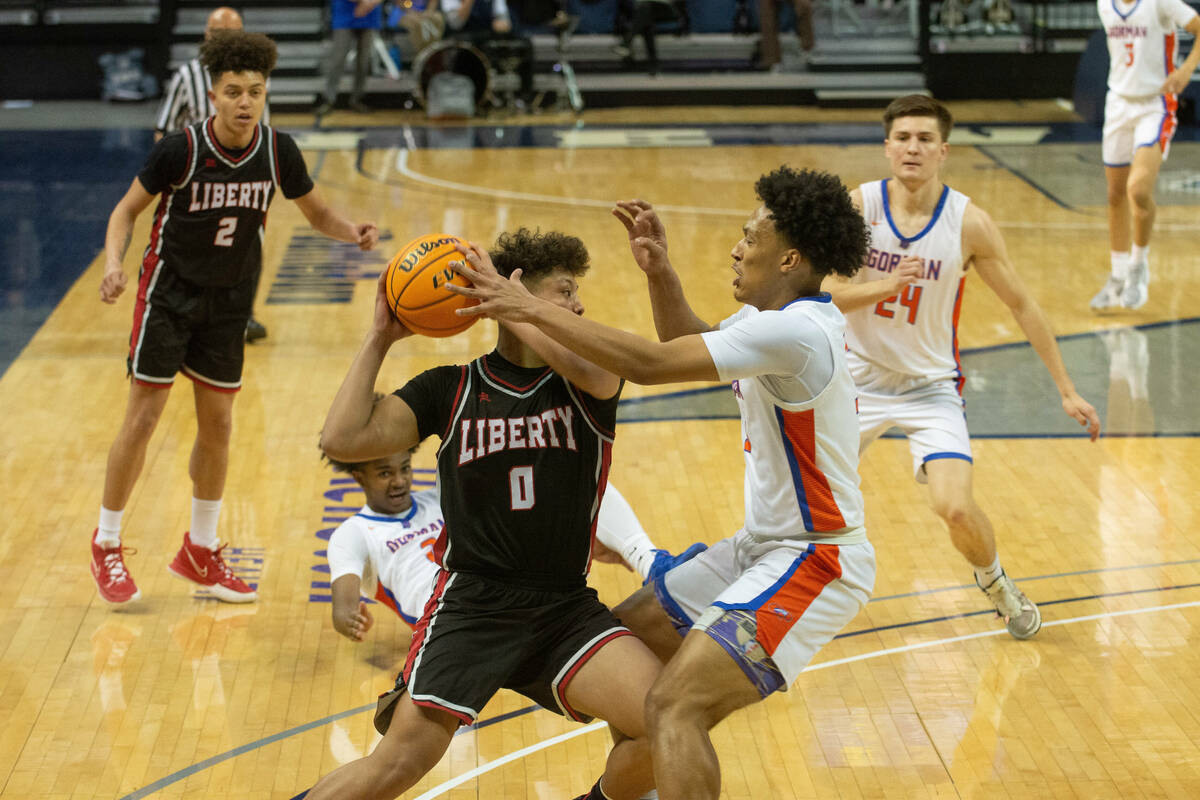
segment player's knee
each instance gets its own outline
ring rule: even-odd
[[[1129,186],[1128,193],[1129,201],[1135,208],[1142,209],[1152,208],[1154,204],[1153,193],[1153,186],[1145,184],[1144,182],[1131,182]]]
[[[208,444],[222,445],[230,441],[232,433],[232,415],[214,413],[202,415],[198,420],[197,437]]]
[[[969,522],[971,514],[969,503],[960,498],[940,498],[933,501],[933,508],[936,514],[951,528],[965,527]]]
[[[1107,189],[1107,201],[1109,206],[1119,206],[1125,203],[1129,195],[1128,187],[1124,185],[1112,185],[1110,184]]]
[[[440,757],[431,760],[422,756],[420,748],[407,748],[395,753],[383,753],[378,749],[368,757],[372,774],[370,778],[371,784],[379,789],[382,796],[398,796],[415,784],[435,766]]]
[[[629,597],[614,608],[614,613],[622,623],[637,635],[652,625],[655,619],[663,614],[651,587],[643,587]]]

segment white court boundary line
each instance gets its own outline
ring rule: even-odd
[[[434,177],[416,171],[408,165],[408,157],[413,148],[401,148],[398,153],[395,162],[396,171],[412,181],[465,194],[495,199],[553,204],[579,208],[595,208],[612,209],[615,203],[607,201],[539,194],[481,187]],[[997,221],[999,227],[1025,229],[1107,229],[1107,222],[1051,222]],[[656,204],[655,208],[660,211],[687,213],[687,214],[744,218],[748,213],[747,209],[730,209]],[[1191,231],[1200,230],[1200,224],[1156,223],[1155,229],[1165,231]],[[389,173],[385,173],[376,179],[385,182]]]
[[[455,778],[436,786],[419,796],[416,800],[431,800],[472,779],[512,761],[537,751],[545,749],[570,739],[606,727],[606,722],[596,722],[576,730],[550,738],[479,766]],[[809,672],[850,663],[952,643],[1007,634],[1005,628],[983,632],[935,640],[875,651],[806,667],[802,672]],[[1042,627],[1051,627],[1089,621],[1200,606],[1200,601],[1181,603],[1121,611],[1108,612],[1045,622]]]

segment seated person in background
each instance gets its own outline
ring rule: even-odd
[[[326,458],[336,471],[348,472],[363,489],[367,501],[360,512],[341,523],[330,538],[327,553],[330,569],[333,626],[341,635],[360,642],[375,622],[368,606],[359,595],[369,596],[396,612],[410,627],[416,624],[430,596],[439,570],[431,551],[444,525],[437,487],[412,493],[411,452],[403,452],[363,463],[346,463]],[[645,582],[704,550],[706,546],[697,542],[677,557],[654,547],[627,501],[609,484],[599,510],[593,559],[608,563],[620,563],[638,572]]]
[[[450,36],[477,46],[486,54],[494,67],[499,68],[499,62],[509,54],[517,55],[518,60],[516,69],[520,82],[520,100],[526,104],[533,100],[533,49],[531,40],[514,32],[511,15],[505,0],[440,0]]]
[[[760,42],[760,59],[755,66],[762,70],[779,71],[782,65],[779,16],[784,1],[791,1],[795,14],[795,30],[801,46],[804,68],[810,62],[815,43],[813,20],[813,0],[758,0],[761,37]]]
[[[655,37],[656,27],[659,23],[679,21],[680,26],[679,35],[686,35],[690,27],[686,3],[681,0],[618,0],[614,30],[623,42],[614,48],[616,53],[622,56],[627,67],[633,67],[632,46],[634,36],[641,35],[646,48],[648,74],[658,75],[659,65]]]
[[[438,0],[401,0],[393,5],[387,21],[387,27],[392,30],[403,29],[407,34],[412,47],[412,55],[416,54],[429,45],[442,39],[445,28],[445,21],[438,8]]]

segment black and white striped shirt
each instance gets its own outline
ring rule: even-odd
[[[156,121],[155,130],[164,133],[180,131],[187,126],[207,118],[215,113],[207,94],[211,87],[211,80],[208,72],[201,64],[198,58],[193,58],[179,67],[169,81]],[[264,105],[262,122],[269,125],[269,109]]]

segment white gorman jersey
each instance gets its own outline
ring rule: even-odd
[[[963,381],[957,333],[965,276],[962,248],[963,219],[970,198],[946,186],[925,228],[906,237],[897,230],[890,213],[887,180],[860,185],[862,212],[872,234],[867,262],[851,281],[857,283],[886,279],[904,256],[918,255],[924,262],[923,276],[906,287],[899,294],[846,313],[846,339],[849,349],[863,360],[895,372],[936,381],[952,377],[961,391]]]
[[[412,494],[412,505],[407,511],[394,515],[380,514],[365,505],[357,514],[341,523],[331,536],[327,550],[331,583],[343,575],[354,574],[362,578],[361,593],[389,607],[411,626],[417,623],[431,594],[439,568],[433,557],[433,547],[444,526],[438,491],[433,489]]]
[[[865,541],[863,505],[858,473],[859,426],[856,406],[857,392],[847,366],[844,339],[844,318],[827,294],[797,299],[780,310],[761,311],[748,305],[722,323],[719,330],[701,334],[722,380],[731,381],[741,416],[745,470],[744,488],[745,530],[755,537],[801,541],[828,541],[834,538],[846,544]]]
[[[1177,29],[1185,27],[1197,13],[1181,0],[1140,0],[1130,3],[1119,0],[1097,0],[1098,13],[1106,33],[1110,61],[1108,89],[1127,98],[1159,95],[1164,79],[1175,69],[1178,43]]]

